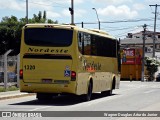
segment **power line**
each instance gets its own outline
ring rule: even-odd
[[[54,5],[45,4],[34,2],[28,1],[28,3],[37,4],[38,5],[47,6],[58,7],[63,8],[67,8],[67,6],[61,5],[62,6],[56,5],[58,6]],[[19,0],[25,2],[27,1],[25,0]]]
[[[63,4],[56,2],[50,1],[52,0],[46,0],[52,2],[53,4],[57,4],[65,7],[69,7],[67,6],[66,6]],[[57,1],[58,0],[56,0],[56,1]]]
[[[134,28],[139,26],[133,26],[131,27],[127,27],[121,28],[121,27],[110,29],[102,27],[102,28],[110,31],[114,31],[125,30],[130,29],[134,27]]]
[[[133,29],[129,31],[126,31],[122,33],[115,35],[113,36],[119,37],[123,37],[124,36],[128,33],[136,30],[137,29],[138,31],[138,28],[134,29]],[[151,26],[149,25],[148,25],[146,26]],[[115,29],[114,31],[116,31]],[[112,32],[111,30],[110,32]],[[137,27],[138,27],[138,26],[137,25]],[[140,26],[139,27],[140,29]],[[159,26],[159,28],[160,28],[160,27]]]
[[[150,21],[154,20],[149,18],[147,19],[137,19],[129,20],[125,20],[113,21],[103,21],[100,23],[115,23],[128,22],[137,22],[146,21]]]
[[[114,36],[121,37],[119,36],[124,36],[124,33],[126,35],[128,33],[136,30],[137,29],[139,28],[135,28],[126,32],[121,33]]]
[[[111,21],[102,21],[99,23],[116,23],[129,22],[135,22],[148,21],[153,21],[155,19],[151,18],[146,18],[144,19],[139,19],[125,20]],[[83,24],[98,24],[95,22],[83,22]],[[74,23],[77,24],[82,24],[82,22],[80,23]]]

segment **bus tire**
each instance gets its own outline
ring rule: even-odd
[[[84,95],[84,100],[86,101],[90,101],[91,100],[92,92],[92,83],[90,82],[88,86],[88,89],[87,94]]]

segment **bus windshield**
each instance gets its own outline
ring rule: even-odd
[[[25,29],[25,43],[29,45],[42,46],[53,46],[57,47],[64,46],[70,46],[72,42],[73,32],[73,30],[60,29],[50,28],[29,28]]]

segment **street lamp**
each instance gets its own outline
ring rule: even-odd
[[[98,19],[99,31],[100,29],[100,23],[98,15],[96,8],[91,8],[96,11],[97,19]]]

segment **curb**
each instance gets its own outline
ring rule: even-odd
[[[6,95],[2,97],[0,97],[0,100],[4,100],[8,99],[17,98],[23,97],[37,95],[34,93],[23,93],[21,94],[10,95],[8,96]]]

